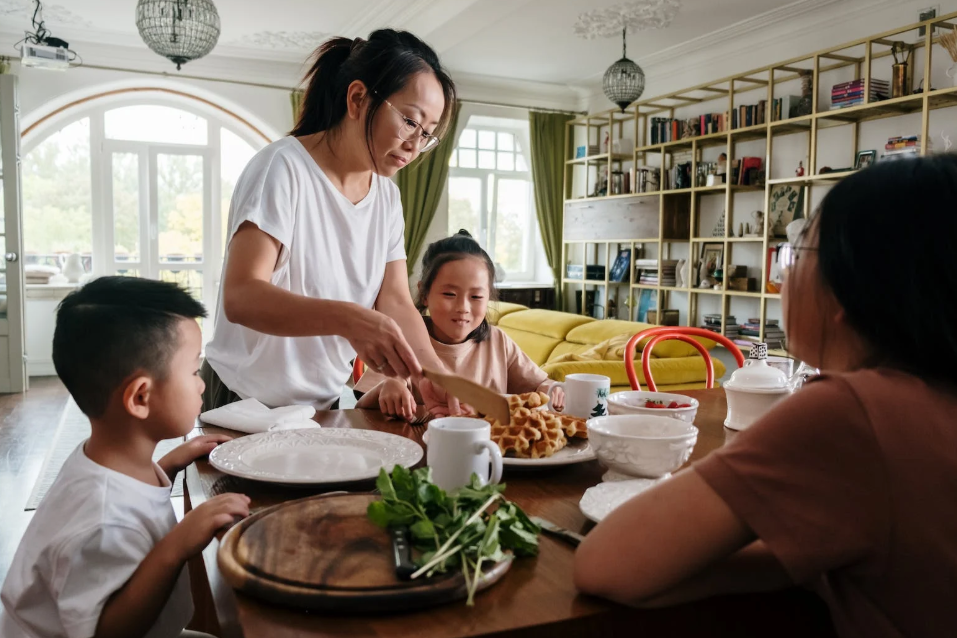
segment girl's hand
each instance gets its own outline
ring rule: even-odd
[[[344,336],[356,351],[359,358],[370,368],[383,375],[391,377],[407,378],[411,375],[421,375],[421,366],[398,325],[393,319],[379,312],[355,305],[355,316],[350,318],[349,329]]]
[[[563,388],[556,388],[550,392],[551,402],[551,408],[557,411],[563,411],[565,404],[565,394]]]
[[[411,422],[416,417],[416,402],[414,397],[405,382],[395,379],[388,379],[381,384],[379,391],[379,409],[385,415]]]

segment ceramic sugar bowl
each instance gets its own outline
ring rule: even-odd
[[[770,410],[774,404],[791,394],[787,376],[782,370],[767,364],[767,344],[759,343],[752,346],[749,357],[744,366],[733,373],[729,381],[724,384],[727,399],[728,411],[724,426],[736,430],[744,430]]]

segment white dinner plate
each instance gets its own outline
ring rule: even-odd
[[[423,448],[415,442],[404,437],[379,431],[336,428],[322,428],[263,432],[234,439],[215,448],[209,456],[210,463],[221,472],[242,478],[275,483],[309,485],[336,484],[376,478],[383,467],[390,473],[395,464],[410,468],[423,458]]]
[[[569,465],[590,461],[596,458],[595,452],[586,439],[572,438],[564,448],[549,457],[536,459],[518,458],[503,456],[503,465],[507,467],[539,468]],[[429,432],[427,430],[423,435],[423,442],[428,445]]]
[[[603,482],[586,490],[579,504],[582,512],[589,520],[598,523],[615,509],[638,494],[671,477],[670,475],[660,478],[641,478],[608,482]]]

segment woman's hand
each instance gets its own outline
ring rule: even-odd
[[[411,375],[421,376],[421,366],[398,325],[393,319],[378,311],[355,306],[356,311],[354,317],[350,317],[345,336],[356,351],[359,358],[372,369],[385,376],[407,378]]]
[[[416,417],[416,401],[406,383],[397,379],[388,379],[381,384],[378,400],[380,411],[385,415],[411,422]]]

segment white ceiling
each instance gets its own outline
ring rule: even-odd
[[[348,0],[215,0],[221,19],[222,34],[212,57],[224,59],[241,58],[301,64],[317,44],[330,34],[365,37],[373,29],[386,26],[410,30],[432,44],[453,74],[466,74],[570,86],[591,86],[620,54],[620,39],[581,40],[572,33],[573,24],[581,12],[616,4],[621,0]],[[671,25],[663,30],[628,34],[628,56],[643,65],[668,59],[670,53],[698,42],[701,46],[715,39],[716,33],[728,38],[754,24],[767,25],[841,0],[681,0],[681,9]],[[43,3],[47,28],[83,54],[83,44],[133,47],[145,50],[134,25],[135,0],[64,0]],[[0,32],[19,33],[28,28],[33,0],[0,0]]]

